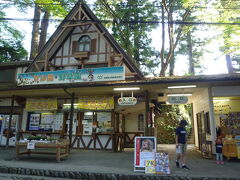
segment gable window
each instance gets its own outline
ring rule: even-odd
[[[85,35],[81,37],[78,42],[79,48],[79,52],[83,52],[90,51],[91,38],[89,36]]]

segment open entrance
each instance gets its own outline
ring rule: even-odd
[[[194,144],[194,137],[193,126],[194,120],[193,122],[192,104],[178,105],[171,105],[163,104],[161,105],[160,105],[155,114],[155,125],[157,132],[157,140],[158,144],[175,144],[175,130],[177,126],[178,128],[179,122],[183,119],[184,119],[188,122],[188,126],[186,128],[188,136],[188,144]]]

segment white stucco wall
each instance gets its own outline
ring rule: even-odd
[[[194,96],[192,97],[193,107],[194,126],[195,138],[195,145],[198,146],[198,134],[197,123],[197,119],[196,114],[200,112],[204,111],[204,113],[208,112],[210,111],[209,100],[208,88],[202,88],[200,89],[194,93]],[[210,126],[212,125],[210,122]],[[210,121],[211,123],[211,118]]]
[[[139,111],[129,114],[125,115],[125,132],[138,132],[138,116],[139,114],[143,114],[144,116],[144,124],[145,122],[145,113],[142,112],[144,111]],[[144,126],[145,128],[145,125]]]

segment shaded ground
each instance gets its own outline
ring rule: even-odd
[[[48,155],[44,156],[40,155],[32,155],[31,157],[23,156],[17,160],[15,157],[15,149],[13,148],[6,149],[2,147],[0,150],[0,166],[15,167],[53,170],[64,171],[73,171],[84,172],[105,173],[128,174],[132,175],[135,174],[144,174],[142,173],[134,173],[133,168],[134,154],[133,149],[128,149],[123,152],[119,153],[108,151],[94,151],[72,150],[70,156],[59,163],[57,163],[54,156]],[[158,145],[158,150],[168,152],[170,156],[170,161],[171,175],[174,176],[202,177],[209,177],[240,178],[240,160],[234,159],[229,160],[231,161],[225,161],[225,165],[217,165],[215,160],[203,159],[198,151],[193,147],[189,147],[188,151],[188,155],[187,164],[191,169],[190,171],[175,167],[175,152],[174,145]]]

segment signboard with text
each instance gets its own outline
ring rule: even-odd
[[[112,81],[125,80],[125,72],[124,67],[106,67],[102,68],[80,69],[69,70],[53,71],[40,72],[36,72],[24,73],[18,74],[17,80],[17,84],[18,86],[27,85],[31,85],[52,84],[72,83],[83,82],[95,82],[108,81]]]
[[[118,99],[118,104],[121,105],[136,105],[137,101],[138,100],[134,97],[122,97]]]
[[[168,103],[171,104],[186,104],[188,101],[188,97],[184,96],[169,96],[167,100]]]

